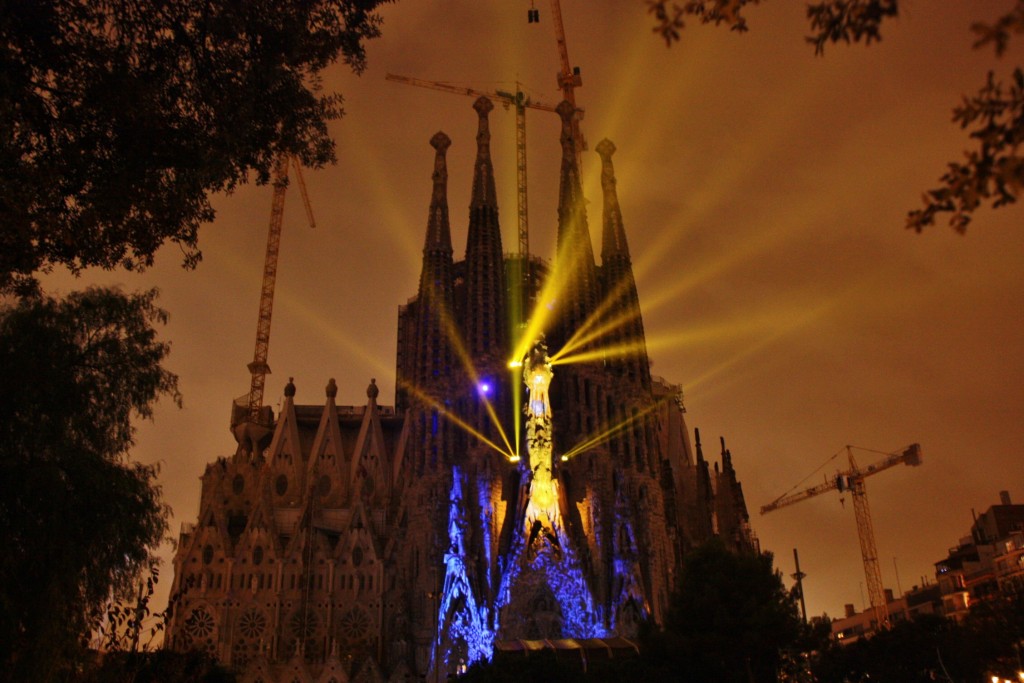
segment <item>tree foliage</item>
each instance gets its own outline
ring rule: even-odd
[[[946,173],[940,177],[940,186],[922,193],[922,207],[908,212],[906,226],[919,232],[934,224],[941,215],[948,214],[948,224],[961,234],[965,231],[975,211],[987,202],[995,208],[1016,202],[1024,186],[1024,159],[1019,150],[1024,138],[1024,71],[1017,66],[1006,85],[989,72],[986,82],[976,93],[965,97],[953,111],[952,120],[965,130],[978,147],[965,152],[963,161],[949,163]],[[827,0],[808,3],[806,10],[811,32],[806,39],[820,56],[829,43],[871,43],[882,39],[881,26],[884,20],[899,16],[899,0]],[[762,0],[647,0],[648,9],[655,19],[654,31],[670,45],[680,40],[686,17],[694,17],[703,23],[724,24],[739,32],[749,29],[744,11],[748,5],[757,5]],[[1009,10],[991,22],[977,21],[969,28],[976,36],[974,48],[992,46],[998,58],[1004,54],[1012,36],[1024,33],[1024,0],[1013,0]]]
[[[134,596],[139,573],[153,562],[153,551],[167,533],[167,510],[156,482],[157,467],[129,461],[128,452],[134,441],[133,417],[151,417],[155,401],[162,395],[180,403],[176,376],[161,367],[170,347],[158,339],[154,325],[166,322],[166,314],[155,305],[156,290],[130,295],[107,289],[91,289],[62,298],[27,297],[0,311],[0,455],[0,629],[0,680],[49,681],[81,657],[84,642],[112,596]]]
[[[796,647],[803,632],[794,600],[784,587],[779,573],[773,569],[771,553],[731,553],[716,539],[687,554],[681,578],[667,615],[663,631],[648,635],[646,648],[651,658],[662,663],[665,673],[674,672],[675,680],[699,683],[711,680],[740,683],[777,681],[788,651]]]
[[[949,213],[949,226],[962,233],[966,230],[974,211],[987,201],[995,208],[1016,202],[1024,183],[1024,159],[1018,150],[1024,139],[1024,70],[1015,68],[1008,84],[997,81],[993,72],[989,72],[986,83],[976,94],[964,97],[962,103],[953,110],[953,119],[977,144],[977,148],[965,152],[963,161],[949,163],[947,171],[940,178],[941,186],[923,193],[923,208],[911,211],[907,218],[907,226],[919,232],[934,223],[939,214]]]
[[[230,669],[215,662],[205,652],[193,651],[183,653],[164,649],[150,652],[113,652],[107,654],[99,665],[84,672],[79,678],[81,683],[235,683],[238,677]]]
[[[974,607],[966,620],[960,622],[937,615],[921,615],[912,620],[899,622],[891,629],[847,645],[834,644],[815,659],[813,670],[817,680],[827,683],[868,683],[929,683],[933,681],[983,681],[996,672],[1003,672],[1002,678],[1013,676],[1018,667],[1015,645],[1024,637],[1022,603],[1018,596]]]
[[[846,42],[864,42],[869,44],[873,41],[881,39],[880,24],[885,18],[898,16],[898,0],[825,0],[820,2],[808,3],[806,11],[812,32],[806,39],[815,46],[816,53],[822,54],[827,43]],[[680,40],[686,17],[692,17],[704,24],[726,25],[732,30],[743,32],[749,29],[744,11],[748,6],[760,4],[761,0],[686,0],[682,3],[671,0],[647,0],[648,10],[655,18],[654,32],[660,34],[668,46]]]
[[[158,247],[168,240],[181,246],[188,266],[199,261],[197,227],[214,216],[207,195],[234,187],[255,170],[258,181],[267,182],[278,154],[296,154],[306,165],[319,166],[334,160],[333,143],[327,132],[327,122],[342,115],[341,96],[323,92],[318,73],[339,58],[359,73],[365,65],[364,40],[379,35],[380,18],[373,11],[386,0],[309,0],[302,2],[203,0],[157,3],[134,0],[36,0],[0,13],[0,226],[0,289],[33,285],[32,273],[60,264],[76,271],[87,266],[138,268],[149,266]]]

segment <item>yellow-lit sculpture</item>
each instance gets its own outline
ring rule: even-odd
[[[527,528],[532,527],[538,522],[544,527],[555,528],[559,520],[557,482],[552,475],[553,454],[551,408],[549,398],[549,388],[553,374],[545,343],[539,340],[523,360],[523,377],[529,396],[525,409],[527,419],[526,434],[530,468],[532,473],[526,513]]]

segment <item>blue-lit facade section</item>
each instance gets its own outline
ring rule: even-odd
[[[546,612],[553,613],[552,622],[548,624],[555,632],[537,632],[530,634],[536,637],[553,637],[576,638],[605,637],[609,634],[605,626],[604,610],[596,603],[567,536],[560,529],[555,531],[556,543],[547,538],[527,546],[525,542],[517,545],[503,578],[496,613],[510,619],[519,619]],[[530,624],[536,628],[543,628],[543,624]]]
[[[488,628],[488,608],[478,601],[468,575],[465,531],[467,527],[463,500],[464,476],[459,466],[452,469],[452,481],[449,499],[448,550],[444,555],[445,575],[438,616],[438,630],[435,635],[437,659],[431,668],[439,666],[446,671],[457,671],[482,659],[490,659],[493,653],[494,631]]]

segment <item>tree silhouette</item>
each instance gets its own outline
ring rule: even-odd
[[[258,181],[267,182],[279,154],[295,154],[307,165],[319,166],[334,160],[333,142],[327,132],[327,122],[341,116],[341,95],[323,92],[318,73],[339,58],[358,73],[365,67],[364,40],[379,35],[379,18],[372,12],[386,0],[310,0],[305,2],[192,0],[170,3],[103,0],[35,0],[0,13],[0,245],[0,289],[34,287],[33,273],[60,264],[75,271],[87,267],[140,269],[151,265],[155,251],[167,240],[180,245],[188,267],[199,261],[198,226],[214,217],[208,194],[231,189],[254,173]]]
[[[155,467],[129,461],[128,452],[134,441],[133,417],[151,417],[154,402],[162,395],[178,402],[177,377],[160,367],[169,347],[157,339],[154,325],[166,321],[166,314],[154,304],[156,291],[130,295],[114,290],[92,289],[64,298],[23,298],[16,305],[0,310],[0,442],[0,614],[0,680],[47,681],[68,673],[84,655],[84,642],[102,617],[110,597],[134,597],[139,574],[154,562],[153,552],[167,532],[167,507],[161,502]]]

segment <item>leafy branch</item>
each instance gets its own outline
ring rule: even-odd
[[[881,39],[880,26],[884,19],[898,15],[898,0],[828,0],[807,5],[807,14],[813,33],[807,37],[808,42],[814,44],[816,53],[822,54],[827,43],[863,41],[868,44]],[[726,25],[732,30],[743,32],[749,29],[743,12],[749,5],[757,5],[762,0],[689,0],[681,3],[668,0],[646,0],[649,12],[655,19],[654,32],[662,37],[668,46],[680,40],[686,17],[693,17],[703,24]]]
[[[649,14],[654,15],[656,22],[653,31],[661,36],[669,46],[681,39],[681,32],[685,27],[684,17],[692,16],[704,24],[727,24],[731,30],[742,32],[748,29],[743,11],[747,5],[757,5],[761,0],[689,0],[681,4],[667,0],[646,0]]]
[[[898,0],[833,0],[807,5],[807,15],[813,33],[805,39],[815,46],[815,54],[822,55],[826,44],[843,42],[848,44],[862,42],[866,44],[881,40],[880,25],[884,19],[898,16]]]
[[[965,152],[963,161],[949,163],[940,186],[922,194],[923,207],[907,213],[906,226],[919,232],[934,224],[939,214],[950,213],[949,223],[957,232],[964,233],[975,210],[990,201],[993,209],[1015,203],[1024,187],[1024,158],[1018,152],[1024,137],[1024,71],[1017,67],[1006,85],[990,72],[985,83],[976,94],[966,96],[953,111],[952,118],[978,146]],[[805,38],[820,56],[829,43],[871,43],[882,39],[881,26],[884,21],[898,16],[899,0],[825,0],[808,4],[806,12],[812,32]],[[655,19],[654,31],[670,45],[680,40],[686,17],[697,17],[702,23],[727,24],[732,30],[745,31],[748,25],[742,11],[750,4],[758,4],[761,0],[701,0],[679,3],[668,0],[646,0],[649,12]],[[1012,8],[992,22],[976,22],[969,28],[976,38],[974,49],[992,46],[997,58],[1004,54],[1012,37],[1024,33],[1024,0],[1014,0]]]
[[[938,214],[950,212],[949,225],[962,234],[970,222],[972,213],[985,201],[991,200],[993,209],[1015,202],[1024,184],[1024,161],[1017,151],[1024,137],[1024,72],[1017,67],[1008,86],[996,81],[991,71],[986,82],[977,94],[964,98],[963,103],[954,109],[953,118],[964,129],[975,126],[968,136],[979,142],[978,148],[965,153],[965,161],[949,163],[947,172],[939,179],[944,184],[923,194],[924,207],[908,214],[906,226],[920,232],[925,226],[933,225]]]

